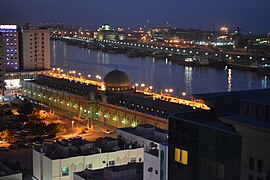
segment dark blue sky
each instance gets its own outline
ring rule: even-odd
[[[35,25],[39,25],[43,22],[56,23],[63,23],[66,25],[73,25],[89,27],[97,27],[105,23],[111,24],[114,27],[122,26],[127,27],[137,27],[145,25],[148,18],[150,26],[160,26],[164,25],[166,21],[172,22],[174,27],[193,28],[199,28],[199,23],[203,29],[211,29],[213,23],[218,28],[223,25],[227,25],[233,29],[238,26],[248,31],[259,33],[263,33],[270,32],[270,0],[1,0],[0,13],[0,23],[14,23],[22,25],[26,22],[30,22]]]

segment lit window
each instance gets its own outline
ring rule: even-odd
[[[177,148],[175,148],[175,152],[174,159],[175,161],[185,165],[189,164],[188,163],[188,151],[179,149]]]
[[[62,176],[69,176],[69,168],[67,167],[63,167],[62,170]]]

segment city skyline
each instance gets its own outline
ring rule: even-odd
[[[268,25],[262,20],[270,18],[270,15],[267,10],[270,4],[267,0],[253,1],[252,0],[224,1],[205,0],[201,1],[197,0],[193,0],[189,1],[185,0],[182,1],[172,0],[164,2],[160,0],[154,2],[148,1],[128,1],[118,0],[111,2],[107,2],[104,0],[93,2],[82,0],[76,2],[69,0],[65,1],[61,0],[57,1],[47,0],[48,1],[32,0],[20,1],[13,0],[2,2],[0,10],[1,23],[22,25],[27,22],[33,23],[35,25],[41,25],[41,23],[63,23],[66,25],[70,25],[94,28],[106,23],[110,24],[114,27],[141,27],[146,26],[151,27],[160,26],[164,26],[166,22],[171,23],[173,27],[190,28],[212,30],[213,23],[217,29],[222,26],[227,26],[232,30],[238,26],[247,31],[258,33],[268,33],[270,30],[270,25]]]

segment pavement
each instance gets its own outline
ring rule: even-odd
[[[88,120],[79,118],[75,114],[59,108],[54,109],[54,114],[50,114],[49,117],[44,121],[47,123],[51,123],[51,122],[63,124],[66,129],[66,133],[62,134],[61,133],[61,138],[70,138],[79,136],[89,141],[93,141],[101,137],[116,137],[116,130],[117,128],[107,125],[105,125],[101,122],[94,120],[92,120],[93,129],[89,128],[84,134],[81,134],[81,129],[83,126],[87,126],[88,122]],[[103,132],[104,129],[108,129],[112,131],[112,133],[108,134]]]

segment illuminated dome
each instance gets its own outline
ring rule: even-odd
[[[131,88],[131,82],[128,75],[124,72],[117,69],[110,72],[105,76],[103,80],[106,88],[106,90],[113,91],[123,91],[130,90]]]

